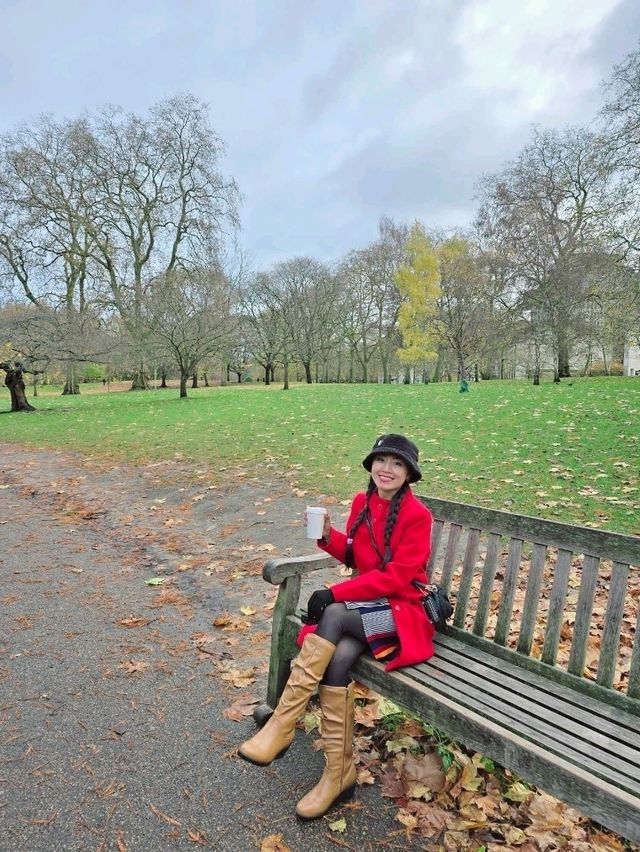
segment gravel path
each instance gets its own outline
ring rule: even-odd
[[[430,848],[411,845],[395,818],[396,808],[373,787],[359,790],[354,802],[313,823],[300,823],[293,815],[296,800],[317,780],[323,760],[301,731],[286,757],[264,770],[238,759],[234,749],[254,728],[250,716],[237,721],[224,714],[239,699],[258,701],[264,694],[273,591],[259,576],[265,559],[294,545],[299,553],[310,552],[300,530],[305,498],[284,480],[274,486],[250,478],[244,470],[216,471],[217,482],[194,464],[180,461],[137,467],[107,465],[103,460],[0,444],[0,851],[115,850],[119,852],[196,849],[259,850],[267,837],[282,835],[264,848],[296,850]],[[346,833],[332,832],[329,823],[345,815]],[[144,580],[162,577],[163,585],[149,587]]]

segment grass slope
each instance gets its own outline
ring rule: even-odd
[[[140,392],[102,392],[72,397],[41,394],[34,402],[39,410],[33,414],[5,415],[0,421],[1,440],[106,455],[136,462],[191,459],[207,466],[218,479],[240,465],[269,477],[286,475],[294,486],[346,499],[367,482],[360,463],[378,434],[390,431],[404,432],[419,444],[424,478],[416,490],[420,493],[640,535],[640,379],[602,378],[545,383],[538,387],[522,381],[486,382],[471,386],[470,394],[459,394],[457,384],[401,386],[363,385],[295,385],[286,393],[278,386],[233,386],[189,391],[189,400],[179,400],[175,390]],[[8,393],[2,393],[0,407],[9,408]]]

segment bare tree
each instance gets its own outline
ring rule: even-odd
[[[85,226],[83,195],[87,174],[77,142],[84,132],[84,122],[57,122],[49,117],[42,117],[32,126],[22,126],[12,133],[5,134],[0,141],[0,200],[1,211],[0,238],[0,273],[6,281],[16,286],[32,304],[64,311],[67,315],[67,324],[77,324],[78,317],[82,319],[88,304],[87,291],[90,284],[91,272],[88,262],[92,240]],[[63,393],[79,393],[74,360],[67,358],[67,377]]]
[[[379,238],[366,248],[371,284],[374,295],[376,322],[377,353],[382,369],[383,382],[387,383],[391,381],[391,360],[401,344],[401,337],[398,327],[398,319],[401,301],[401,297],[396,281],[397,270],[407,261],[406,245],[410,228],[395,223],[389,217],[382,217],[379,224]]]
[[[132,338],[137,339],[144,324],[141,317],[148,289],[158,281],[171,279],[171,274],[179,269],[202,267],[217,255],[226,236],[233,234],[238,223],[238,191],[235,182],[221,175],[219,164],[224,145],[209,125],[206,106],[191,95],[178,95],[161,101],[151,109],[148,116],[126,115],[118,110],[105,110],[93,121],[86,139],[86,159],[94,181],[86,197],[93,247],[92,256],[101,270],[109,303],[115,307]],[[145,387],[144,349],[141,345],[140,365],[133,387]]]
[[[274,379],[275,368],[281,357],[285,348],[286,326],[277,307],[280,297],[276,298],[276,305],[272,301],[272,295],[276,289],[268,273],[261,272],[252,277],[242,292],[242,312],[248,326],[249,344],[254,359],[263,367],[265,384],[269,385]]]
[[[337,273],[342,322],[341,328],[348,345],[349,361],[349,381],[354,381],[354,372],[355,360],[360,366],[362,381],[366,383],[369,379],[369,366],[376,354],[379,341],[380,321],[380,308],[379,293],[372,274],[370,253],[365,249],[350,252],[339,266]]]
[[[266,301],[277,312],[284,327],[281,350],[285,368],[285,384],[288,384],[288,368],[292,355],[296,356],[303,366],[307,383],[313,383],[312,365],[322,354],[322,347],[327,344],[322,332],[331,322],[334,316],[335,306],[336,281],[327,266],[311,258],[299,257],[277,264],[261,281]]]
[[[175,270],[162,276],[149,291],[140,312],[140,321],[156,344],[159,351],[164,351],[177,366],[180,376],[180,398],[187,398],[187,380],[193,375],[201,361],[215,353],[223,353],[229,350],[237,322],[235,311],[235,295],[229,281],[220,270]]]
[[[575,336],[580,307],[587,295],[583,271],[586,258],[604,244],[611,196],[609,191],[613,173],[612,158],[599,138],[585,130],[572,129],[561,132],[536,130],[531,141],[515,162],[501,173],[485,178],[481,186],[481,202],[480,219],[492,222],[514,271],[510,285],[520,301],[521,316],[529,319],[536,346],[540,341],[537,329],[549,330],[548,339],[555,353],[555,379],[569,375],[569,355]]]

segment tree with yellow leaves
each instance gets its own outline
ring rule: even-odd
[[[437,310],[440,293],[440,272],[438,251],[426,234],[423,225],[417,222],[412,226],[406,246],[409,261],[397,270],[395,277],[397,285],[402,297],[402,303],[399,310],[398,325],[402,338],[402,346],[398,351],[399,359],[408,366],[415,366],[423,362],[436,357],[436,350],[439,337],[437,329],[433,322]]]

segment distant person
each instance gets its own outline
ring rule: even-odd
[[[351,795],[357,779],[353,760],[354,688],[349,671],[364,652],[386,662],[386,670],[424,662],[433,655],[433,626],[426,617],[421,601],[422,593],[412,582],[427,583],[425,568],[430,552],[432,515],[425,505],[415,497],[409,485],[421,479],[416,445],[400,434],[388,434],[380,436],[362,463],[371,474],[367,490],[354,496],[345,534],[333,528],[327,514],[322,536],[317,545],[355,571],[351,578],[314,592],[307,603],[307,623],[299,632],[300,653],[293,662],[290,677],[274,713],[262,729],[239,747],[240,756],[256,764],[267,765],[284,753],[293,740],[297,720],[303,715],[308,699],[319,684],[322,741],[326,760],[325,770],[318,784],[297,803],[296,813],[303,819],[315,819],[326,813],[333,803]]]

